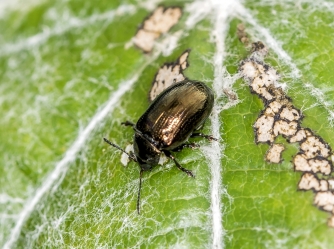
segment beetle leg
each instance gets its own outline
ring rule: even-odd
[[[130,151],[129,153],[130,155],[129,157],[132,161],[134,157],[135,159],[135,155],[133,151]],[[137,161],[138,160],[134,161],[137,162]]]
[[[166,156],[173,160],[175,164],[181,171],[185,172],[188,176],[195,177],[193,173],[191,173],[193,172],[185,168],[180,165],[172,154],[168,151],[163,151]]]
[[[201,147],[200,146],[200,145],[196,143],[190,143],[186,144],[183,144],[176,148],[171,151],[175,151],[179,152],[183,150],[185,148],[189,148],[193,149]]]
[[[132,122],[127,120],[127,121],[121,123],[121,125],[128,126],[132,126],[132,127],[136,125]]]
[[[213,137],[212,135],[206,135],[202,133],[194,133],[190,136],[193,137],[202,137],[207,139],[211,141],[214,140],[214,141],[218,141],[218,139]]]

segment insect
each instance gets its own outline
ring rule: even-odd
[[[137,212],[140,213],[140,195],[142,183],[142,176],[144,171],[148,171],[158,164],[160,157],[162,153],[175,162],[175,165],[189,176],[194,177],[194,174],[189,170],[181,166],[170,151],[180,151],[184,148],[195,148],[200,146],[194,143],[186,143],[190,137],[202,137],[212,141],[216,139],[210,135],[205,135],[201,133],[195,132],[201,128],[213,109],[214,96],[212,90],[203,83],[198,81],[193,81],[186,79],[186,80],[176,83],[165,90],[155,98],[144,114],[140,117],[136,124],[129,121],[123,122],[123,125],[132,127],[135,133],[133,143],[134,149],[134,153],[127,153],[117,145],[104,138],[105,142],[121,151],[129,156],[129,158],[138,163],[140,168],[140,176],[137,203]]]

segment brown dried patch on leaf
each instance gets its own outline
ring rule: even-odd
[[[298,130],[295,135],[290,138],[289,141],[291,143],[300,142],[304,140],[308,135],[308,133],[306,129],[301,128],[301,129]]]
[[[284,108],[283,108],[280,114],[280,118],[284,120],[293,121],[299,121],[301,118],[301,114],[300,116],[299,110],[296,109],[292,107],[286,107]]]
[[[266,76],[262,75],[260,75],[254,79],[251,85],[252,90],[256,93],[261,97],[268,101],[270,101],[274,99],[275,98],[268,90],[268,85],[265,84],[268,84],[268,80]]]
[[[165,8],[161,6],[159,6],[150,16],[147,20],[145,20],[142,28],[149,31],[159,33],[166,33],[173,26],[177,23],[180,18],[182,14],[182,12],[181,8],[177,7],[171,7]]]
[[[329,227],[330,227],[334,228],[334,215],[329,218],[327,223]]]
[[[311,158],[308,162],[310,166],[313,170],[313,171],[317,171],[325,175],[329,175],[332,171],[332,167],[331,163],[327,159],[319,157],[318,158],[312,159]]]
[[[298,189],[301,190],[313,190],[317,192],[322,191],[328,191],[329,189],[329,185],[328,181],[324,180],[321,180],[316,177],[317,176],[311,173],[304,173],[301,178],[301,179],[298,184]]]
[[[299,110],[293,107],[290,99],[285,94],[283,90],[275,85],[279,79],[277,72],[272,68],[251,58],[250,59],[243,61],[240,67],[240,72],[245,79],[249,81],[249,84],[252,91],[262,98],[266,106],[265,111],[259,117],[254,126],[256,133],[256,142],[265,143],[272,143],[278,135],[282,135],[287,138],[291,137],[297,132],[302,116]],[[262,48],[260,43],[260,49]]]
[[[301,171],[308,172],[306,171],[317,173],[321,173],[325,175],[328,175],[332,173],[332,162],[327,159],[332,153],[330,148],[328,144],[324,142],[321,138],[314,135],[309,129],[300,128],[294,136],[290,138],[289,142],[300,142],[300,152],[295,156],[293,160],[294,166],[296,171]]]
[[[267,143],[267,142],[271,143],[274,141],[275,137],[273,134],[273,131],[274,117],[270,116],[263,115],[259,117],[254,125],[254,127],[256,131],[256,142],[259,143]]]
[[[182,15],[182,10],[178,7],[171,7],[165,8],[161,6],[154,10],[150,16],[144,21],[133,39],[135,45],[146,53],[151,52],[154,46],[154,41],[158,38],[163,34],[169,31],[171,27],[173,27],[179,20]]]
[[[314,204],[320,208],[321,209],[326,211],[331,212],[333,213],[334,207],[334,195],[331,191],[327,191],[325,192],[320,192],[316,193],[314,201]]]
[[[293,105],[290,98],[286,96],[282,88],[278,87],[277,88],[274,84],[270,84],[267,88],[268,92],[273,96],[275,100],[280,102],[282,106],[291,107],[293,107]],[[270,103],[270,101],[264,100],[265,104]]]
[[[254,125],[255,130],[256,134],[256,143],[272,143],[278,135],[282,135],[287,138],[289,138],[294,135],[297,131],[299,126],[300,119],[296,118],[301,117],[298,110],[294,108],[291,108],[290,114],[284,113],[281,112],[290,108],[282,107],[282,104],[278,101],[272,101],[267,107],[264,111],[262,115],[260,115]],[[293,119],[297,121],[289,121],[289,119],[291,120]],[[299,115],[292,115],[297,113]]]
[[[190,50],[189,48],[188,50],[187,50],[184,52],[182,54],[179,58],[178,60],[178,64],[180,65],[182,70],[185,70],[189,65],[188,60],[187,60],[189,56]]]
[[[254,125],[255,135],[255,141],[258,143],[269,143],[271,146],[266,156],[267,162],[277,163],[281,161],[280,156],[280,152],[285,148],[281,145],[273,144],[277,135],[282,135],[290,143],[294,143],[298,142],[300,146],[300,151],[293,159],[294,169],[297,171],[305,172],[302,177],[298,185],[299,190],[312,190],[317,193],[314,203],[321,209],[332,213],[334,209],[334,194],[330,191],[334,190],[334,179],[319,179],[317,176],[321,175],[326,178],[332,173],[332,160],[334,160],[334,156],[329,146],[320,136],[314,135],[310,129],[306,128],[300,128],[303,116],[299,110],[293,106],[292,101],[277,84],[279,79],[278,73],[268,65],[264,64],[263,57],[267,54],[268,50],[261,42],[252,43],[252,53],[249,58],[241,62],[239,69],[241,75],[249,85],[252,93],[257,94],[264,102],[265,108],[259,116]],[[334,227],[334,214],[328,221],[329,226]]]
[[[243,77],[247,80],[253,92],[259,95],[264,98],[268,101],[275,97],[269,93],[267,88],[271,85],[276,83],[280,78],[277,71],[267,65],[265,65],[252,58],[244,60],[239,67],[239,71]],[[268,100],[264,95],[268,95]],[[266,94],[262,94],[262,92],[265,93]]]
[[[241,41],[246,47],[249,43],[249,39],[247,34],[245,30],[245,27],[243,23],[241,23],[237,25],[237,34],[239,41]]]
[[[332,213],[332,216],[329,218],[327,223],[329,227],[334,227],[334,196],[333,192],[329,191],[325,191],[321,192],[317,192],[314,199],[314,203],[319,209]]]
[[[154,46],[154,42],[160,35],[160,34],[152,32],[147,31],[140,29],[137,33],[133,40],[135,45],[141,49],[146,53],[151,52]]]
[[[294,135],[297,131],[298,124],[296,121],[288,122],[283,120],[279,120],[275,122],[273,130],[275,137],[279,135],[280,134],[284,136],[285,137],[289,137]]]
[[[260,41],[256,41],[258,42],[253,42],[251,45],[251,56],[249,57],[258,57],[262,58],[266,56],[268,53],[268,49],[265,45],[265,44]],[[249,45],[251,41],[246,31],[246,29],[243,23],[239,23],[237,26],[237,36],[240,42],[244,44],[246,46],[244,47],[249,47]]]
[[[282,105],[281,103],[277,101],[272,101],[274,102],[271,102],[265,110],[264,113],[267,116],[269,116],[274,117],[277,113],[278,115],[280,108],[281,110]]]
[[[149,92],[149,101],[151,102],[163,91],[170,86],[178,82],[185,80],[186,78],[183,73],[183,72],[189,65],[188,60],[187,60],[190,52],[190,48],[181,54],[181,55],[177,60],[176,62],[170,63],[166,63],[160,68],[156,74]]]
[[[306,172],[321,173],[325,175],[329,175],[332,171],[332,167],[331,162],[324,158],[319,157],[314,159],[311,159],[307,158],[305,154],[298,154],[294,157],[293,161],[295,170],[298,171]]]
[[[245,59],[247,60],[242,61],[239,69],[241,76],[250,83],[251,83],[252,80],[260,74],[260,69],[259,71],[258,67],[260,64],[255,61],[250,59]]]
[[[280,163],[282,160],[281,155],[285,148],[282,144],[272,144],[268,151],[267,150],[266,158],[265,158],[267,162],[272,163]]]
[[[329,185],[329,189],[331,190],[334,190],[334,179],[332,178],[328,179],[327,181]]]
[[[256,142],[267,143],[272,143],[278,135],[282,134],[283,136],[288,137],[292,136],[296,133],[299,126],[299,123],[302,117],[299,111],[295,108],[293,106],[290,99],[286,97],[284,91],[275,85],[279,79],[279,76],[276,70],[260,62],[253,58],[251,58],[241,63],[240,70],[241,75],[248,81],[252,92],[256,94],[263,99],[267,108],[265,110],[262,115],[260,115],[254,126],[256,133]],[[262,43],[258,43],[256,47],[260,50],[266,48]]]
[[[267,55],[269,51],[267,47],[260,41],[258,41],[253,43],[252,44],[252,56],[254,57],[258,57],[262,58],[266,56]]]
[[[259,41],[252,43],[252,51],[251,51],[252,53],[257,52],[264,51],[264,50],[268,52],[268,49],[263,42]]]
[[[313,158],[317,156],[328,157],[329,157],[330,153],[330,149],[328,144],[325,143],[317,137],[315,136],[308,136],[305,141],[301,143],[300,147],[302,151],[303,151],[307,158]]]

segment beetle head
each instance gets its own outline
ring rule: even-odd
[[[156,148],[151,142],[140,134],[136,133],[134,139],[134,153],[136,157],[141,169],[145,171],[150,170],[155,166],[158,164],[160,157],[161,151]]]

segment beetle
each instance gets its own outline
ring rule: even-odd
[[[133,141],[134,153],[128,153],[117,145],[104,138],[105,142],[127,154],[129,158],[138,163],[140,168],[140,174],[138,195],[137,202],[137,212],[140,213],[140,195],[142,183],[142,176],[144,171],[148,171],[158,164],[160,157],[162,153],[172,160],[178,168],[189,176],[194,177],[192,171],[182,167],[171,153],[171,151],[180,151],[184,148],[194,148],[199,146],[194,143],[186,143],[190,137],[202,137],[212,141],[217,139],[211,136],[196,132],[195,131],[201,129],[212,110],[214,101],[214,95],[211,89],[202,82],[186,79],[186,80],[173,84],[158,95],[153,101],[145,112],[139,119],[136,124],[129,121],[121,123],[126,126],[131,126],[135,132]]]

